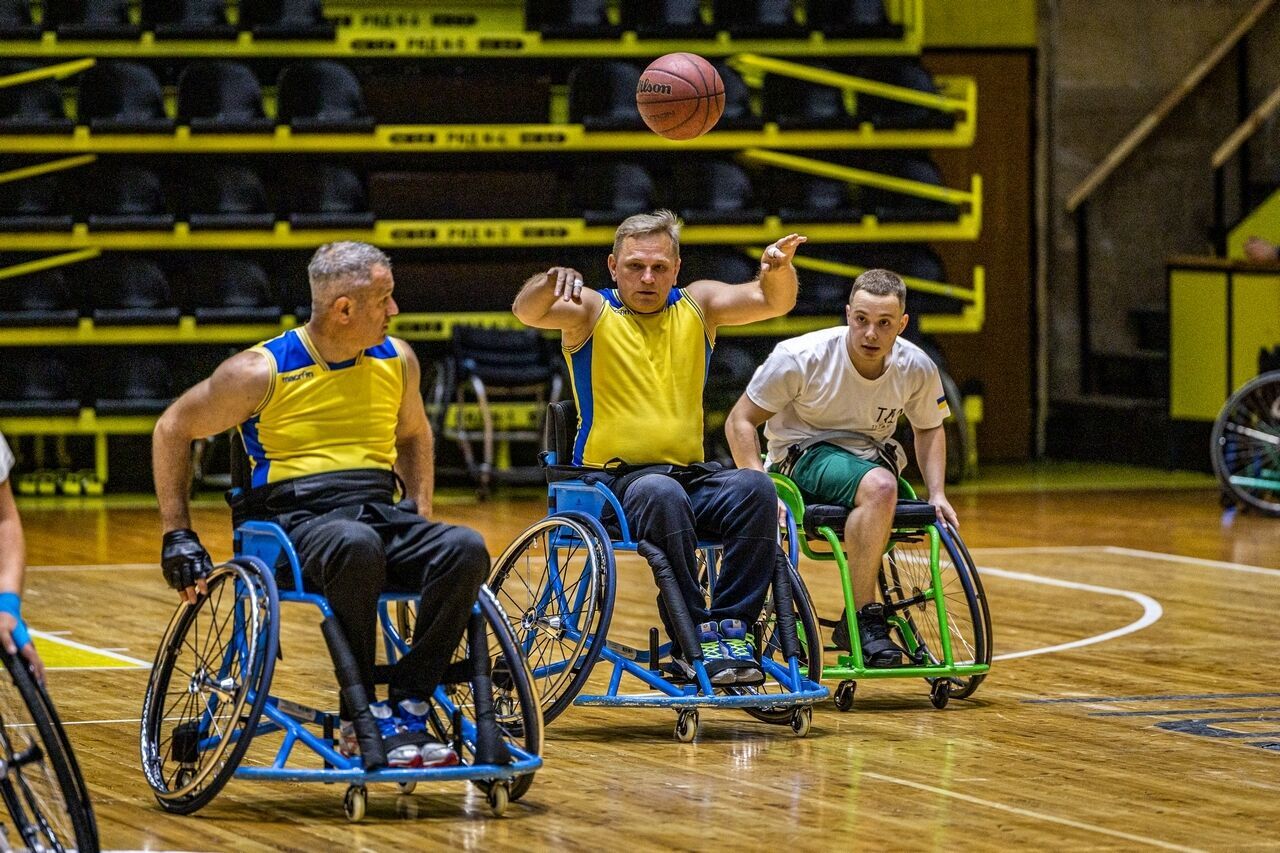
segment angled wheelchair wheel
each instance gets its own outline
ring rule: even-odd
[[[142,768],[159,804],[167,811],[187,815],[208,803],[232,776],[251,741],[268,694],[278,648],[279,601],[272,572],[257,558],[243,557],[217,567],[207,580],[208,593],[194,605],[181,605],[170,622],[155,659],[142,710],[141,741]]]
[[[1272,516],[1280,516],[1280,371],[1272,371],[1255,377],[1239,389],[1224,405],[1215,422],[1211,437],[1211,455],[1214,471],[1224,489],[1233,501]]]
[[[481,587],[478,602],[487,628],[491,676],[491,700],[498,736],[505,742],[515,745],[531,755],[541,755],[544,720],[534,680],[506,614],[487,587]],[[477,759],[477,713],[473,682],[470,678],[470,635],[465,633],[452,657],[445,683],[437,691],[428,717],[435,735],[443,742],[453,744],[464,764],[474,764]],[[534,773],[515,778],[506,793],[512,801],[519,799],[532,785]],[[415,605],[402,601],[398,606],[407,624],[411,624]],[[499,782],[478,783],[489,796],[492,786],[506,784]]]
[[[0,683],[0,759],[3,763],[3,773],[0,777],[0,792],[11,819],[7,829],[15,836],[7,839],[17,849],[42,850],[97,850],[99,846],[96,824],[87,790],[70,745],[50,699],[19,656],[12,656],[0,650],[7,676]]]
[[[788,560],[788,571],[796,613],[796,631],[801,653],[799,662],[801,674],[818,683],[822,676],[822,643],[817,615],[806,587],[794,565]],[[774,593],[771,587],[761,617],[761,654],[785,667]],[[800,725],[798,710],[792,704],[743,709],[751,716],[764,722],[780,725]],[[766,679],[764,684],[754,687],[732,687],[728,691],[736,694],[763,695],[785,692],[777,681]],[[806,716],[804,730],[808,730]]]
[[[566,513],[545,517],[528,528],[499,556],[488,585],[510,618],[510,625],[536,680],[546,722],[550,723],[570,705],[582,688],[601,653],[612,615],[615,575],[613,553],[606,533],[598,521],[581,513]]]
[[[923,665],[940,665],[944,663],[943,636],[936,599],[932,594],[930,543],[927,529],[893,534],[891,548],[884,558],[880,578],[881,589],[891,627],[896,628],[901,644]],[[939,572],[946,613],[945,629],[955,665],[990,664],[992,652],[991,622],[984,591],[976,567],[958,535],[944,525],[933,525],[939,532]],[[985,678],[985,674],[947,677],[947,697],[960,699],[970,696]]]

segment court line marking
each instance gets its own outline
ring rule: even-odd
[[[157,570],[159,567],[157,563],[122,563],[118,564],[89,564],[77,565],[73,564],[28,566],[26,571],[47,572],[100,571],[126,571]]]
[[[1163,614],[1163,609],[1159,602],[1144,593],[1100,586],[983,566],[979,568],[979,576],[990,575],[1004,578],[1126,598],[1139,604],[1143,609],[1143,616],[1129,624],[1107,632],[1054,645],[1015,652],[993,655],[993,661],[1007,660],[1073,649],[1107,641],[1144,629],[1160,619]]]
[[[1280,569],[1276,569],[1233,562],[1194,557],[1115,546],[1104,546],[1103,550],[1107,553],[1156,559],[1171,562],[1202,566],[1247,573],[1280,576]]]
[[[1200,853],[1201,848],[1187,847],[1144,836],[1136,835],[1087,823],[989,800],[933,786],[867,771],[861,774],[866,777],[968,802],[977,805],[1025,817],[1066,826],[1115,838],[1170,850],[1185,851],[1192,853]]]
[[[130,664],[142,668],[151,668],[151,663],[113,651],[96,647],[75,641],[62,636],[33,629],[29,629],[29,633],[34,637],[53,643],[66,646]],[[119,669],[115,667],[56,667],[56,671],[64,671],[74,669]]]

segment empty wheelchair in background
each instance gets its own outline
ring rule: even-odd
[[[796,484],[781,474],[771,473],[780,498],[789,510],[784,536],[790,563],[798,567],[800,554],[814,560],[837,563],[852,652],[837,651],[837,663],[822,670],[822,679],[841,679],[834,695],[836,707],[843,712],[852,709],[857,679],[921,677],[930,685],[930,699],[935,708],[943,709],[951,698],[967,698],[973,694],[989,672],[992,653],[992,629],[985,595],[977,569],[957,532],[939,520],[933,506],[918,499],[907,481],[899,479],[899,498],[889,542],[883,556],[879,584],[887,622],[912,661],[908,665],[880,668],[867,667],[863,659],[849,569],[843,549],[844,527],[850,512],[846,506],[806,505]],[[820,619],[822,626],[833,627],[838,623]],[[817,542],[825,543],[827,548],[814,548]]]
[[[425,768],[387,768],[380,752],[381,740],[370,716],[355,720],[364,755],[346,757],[335,748],[338,715],[269,694],[280,649],[280,602],[306,603],[320,610],[322,631],[343,690],[359,684],[358,668],[326,598],[306,591],[299,559],[283,529],[271,522],[245,521],[234,530],[234,558],[214,569],[197,604],[180,604],[170,621],[156,655],[143,704],[140,741],[143,772],[162,809],[187,815],[209,803],[231,777],[277,781],[347,783],[344,805],[348,819],[358,822],[365,814],[369,783],[396,783],[402,793],[411,793],[418,782],[471,781],[483,790],[493,814],[502,815],[509,801],[524,796],[541,764],[543,718],[534,682],[508,620],[489,589],[482,587],[462,639],[431,700],[428,721],[434,737],[453,747],[460,760],[456,766]],[[379,607],[387,664],[375,667],[375,681],[386,684],[392,665],[409,650],[406,613],[412,611],[419,593],[383,593]],[[274,755],[242,767],[252,741],[278,734]],[[292,591],[279,591],[275,579],[277,567],[292,574]]]
[[[497,559],[488,585],[504,606],[539,687],[545,721],[551,722],[572,704],[611,707],[659,707],[677,710],[675,739],[688,743],[697,736],[700,708],[737,708],[764,722],[788,726],[801,738],[809,732],[813,703],[827,697],[828,691],[816,682],[823,663],[818,624],[800,577],[779,552],[764,618],[754,628],[763,678],[757,683],[713,686],[703,663],[694,627],[669,565],[659,550],[634,539],[617,497],[603,484],[590,482],[591,470],[557,464],[557,459],[568,459],[578,416],[572,400],[564,400],[548,406],[546,467],[549,490],[549,514],[525,530]],[[609,637],[617,586],[615,552],[637,552],[648,562],[683,648],[692,650],[693,679],[676,674],[670,660],[671,643],[660,643],[659,628],[650,628],[647,646],[635,648]],[[698,543],[705,592],[714,588],[720,569],[720,545]],[[602,661],[610,667],[608,686],[603,694],[581,695],[596,664]],[[641,692],[623,692],[623,676],[639,681]]]
[[[1233,506],[1243,506],[1271,516],[1280,516],[1280,369],[1259,374],[1237,390],[1228,400],[1216,418],[1211,435],[1211,455],[1214,471],[1222,486],[1224,503]]]
[[[70,744],[52,702],[21,657],[0,650],[6,674],[0,678],[0,795],[11,819],[0,826],[0,847],[6,850],[68,850],[95,851],[99,849],[98,831],[89,796]]]
[[[563,383],[558,368],[556,346],[535,330],[492,329],[461,325],[452,330],[450,355],[439,367],[429,409],[434,414],[436,434],[457,442],[469,475],[477,484],[477,493],[482,499],[489,494],[500,471],[511,471],[507,442],[515,441],[538,442],[544,434],[540,416],[547,404],[559,400]],[[532,423],[518,416],[517,408],[532,416]],[[474,425],[473,413],[479,417],[479,430]],[[478,439],[481,446],[479,457],[474,446]]]

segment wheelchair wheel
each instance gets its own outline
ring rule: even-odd
[[[817,616],[806,587],[794,565],[788,560],[788,570],[796,612],[796,629],[801,651],[799,663],[802,675],[815,682],[820,682],[822,675],[822,642]],[[762,657],[769,657],[785,666],[772,588],[765,603],[761,618]],[[761,721],[779,725],[797,725],[796,708],[790,704],[775,707],[745,708],[748,714]],[[783,692],[783,687],[775,681],[766,678],[765,683],[757,687],[729,688],[729,692],[741,695],[765,695]]]
[[[181,605],[170,622],[155,659],[142,710],[141,753],[143,771],[162,809],[188,815],[208,803],[231,777],[250,744],[268,694],[278,647],[279,602],[272,572],[257,558],[243,557],[217,567],[207,580],[208,593],[194,605]]]
[[[86,787],[71,747],[48,695],[32,676],[22,658],[0,651],[8,677],[0,686],[0,758],[3,762],[3,774],[0,778],[0,792],[11,818],[10,828],[19,838],[7,838],[18,849],[43,850],[97,850],[99,846],[96,823]]]
[[[500,737],[532,755],[541,755],[544,720],[534,680],[506,614],[488,587],[481,587],[478,602],[488,628],[492,679],[492,703]],[[476,712],[472,681],[467,677],[442,686],[437,692],[429,716],[434,733],[442,742],[454,744],[464,765],[476,762],[477,744],[470,734],[475,732]],[[469,638],[465,633],[452,657],[450,670],[470,672]],[[534,773],[515,778],[510,784],[509,798],[516,801],[532,786]],[[411,617],[414,605],[405,601],[399,607]],[[488,795],[491,788],[502,782],[478,783]],[[471,725],[462,726],[464,717]]]
[[[537,681],[545,720],[551,722],[570,705],[584,685],[603,648],[612,614],[616,570],[608,537],[597,520],[579,513],[564,513],[543,518],[524,531],[499,558],[488,585],[510,617],[510,625]]]
[[[926,529],[893,535],[891,550],[885,555],[880,576],[881,589],[891,627],[896,628],[902,645],[924,664],[942,665],[944,657],[936,600],[929,592],[932,586],[929,537]],[[985,595],[975,565],[959,537],[946,526],[936,525],[939,535],[939,571],[946,611],[947,633],[955,665],[990,664],[992,652],[991,623]],[[948,697],[960,699],[970,696],[985,678],[985,674],[946,678]]]
[[[1256,377],[1240,388],[1226,403],[1216,419],[1211,436],[1211,454],[1214,471],[1226,492],[1234,501],[1273,516],[1280,516],[1280,371],[1273,371]]]

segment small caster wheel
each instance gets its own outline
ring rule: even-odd
[[[362,820],[366,813],[367,801],[367,788],[362,785],[353,785],[348,788],[344,797],[344,808],[348,821],[355,822]]]
[[[179,790],[186,787],[191,784],[195,777],[195,769],[188,767],[181,767],[178,771],[175,777],[174,782],[175,790]]]
[[[399,793],[406,795],[412,794],[415,791],[417,783],[416,781],[398,782]]]
[[[938,709],[942,709],[947,706],[950,696],[950,682],[945,679],[939,679],[934,681],[930,692],[930,700],[933,706]]]
[[[790,726],[794,734],[798,737],[803,738],[808,734],[811,726],[812,718],[812,706],[804,706],[794,710],[790,720]]]
[[[507,782],[495,782],[490,785],[486,795],[486,799],[492,814],[496,817],[500,817],[504,814],[510,799],[510,791]]]
[[[699,722],[697,709],[683,710],[679,712],[674,732],[675,738],[682,743],[690,743],[696,738]]]
[[[847,712],[851,710],[853,706],[856,687],[856,682],[849,680],[844,680],[839,683],[834,694],[834,703],[838,711],[843,712]]]

